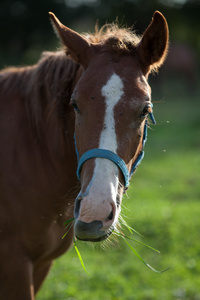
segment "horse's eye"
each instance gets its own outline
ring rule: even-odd
[[[140,116],[141,120],[143,120],[150,112],[151,114],[152,109],[150,105],[146,105],[143,110]]]
[[[71,98],[70,102],[73,107],[75,111],[79,113],[80,111],[76,102],[75,99]]]

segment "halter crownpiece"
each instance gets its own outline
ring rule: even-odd
[[[75,147],[78,161],[77,174],[78,179],[80,180],[80,175],[83,164],[88,160],[94,158],[101,158],[110,160],[116,164],[121,171],[123,175],[124,179],[124,183],[125,189],[127,189],[131,177],[135,171],[137,167],[143,158],[144,156],[144,151],[142,150],[138,155],[131,168],[131,171],[129,172],[125,163],[123,159],[121,158],[115,153],[109,150],[96,148],[86,151],[79,159],[79,155],[78,150],[76,145],[76,141],[75,134],[74,135]],[[147,131],[148,125],[146,120],[145,122],[143,136],[143,137],[142,147],[143,149],[147,139]],[[149,116],[153,124],[156,124],[156,122],[152,111],[151,113],[150,111]],[[153,107],[152,103],[151,106]]]

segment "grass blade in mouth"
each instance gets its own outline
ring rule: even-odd
[[[80,262],[82,267],[86,273],[90,276],[92,275],[87,271],[87,270],[85,266],[82,258],[77,246],[75,241],[75,237],[74,236],[73,243],[74,247]],[[63,236],[62,238],[63,240],[68,233],[74,224],[75,222],[75,218],[72,218],[70,219],[66,221],[65,221],[63,225],[67,225],[66,227],[67,231]]]
[[[127,240],[128,239],[135,242],[147,247],[154,251],[158,252],[156,253],[160,253],[158,250],[144,243],[133,238],[127,236],[122,233],[115,231],[113,231],[114,234],[118,236],[123,238],[125,242],[134,254],[150,269],[154,272],[162,274],[160,273],[162,273],[172,268],[168,268],[162,271],[159,271],[155,269],[144,260],[130,244]],[[87,271],[87,270],[85,266],[81,255],[79,251],[75,241],[75,236],[74,239],[73,244],[78,257],[82,267],[86,273],[90,276],[92,275]],[[68,226],[66,226],[67,232],[63,235],[62,239],[66,236],[74,224],[75,220],[76,219],[72,218],[63,223]],[[127,228],[128,228],[129,232],[133,234],[133,232],[138,233],[129,226],[123,219],[121,223]]]
[[[87,270],[85,266],[82,258],[80,253],[76,244],[75,240],[74,238],[73,244],[77,254],[80,262],[82,266],[82,267],[87,274],[92,277],[91,275]]]
[[[123,238],[125,238],[131,240],[144,246],[158,253],[160,253],[160,251],[142,242],[133,238],[127,236],[121,233],[114,231],[113,232],[113,233]]]
[[[133,238],[129,237],[122,233],[121,232],[113,231],[114,234],[122,238],[129,247],[134,254],[150,269],[154,272],[162,274],[160,273],[162,273],[169,270],[170,268],[171,270],[171,267],[164,270],[163,271],[159,271],[155,269],[144,260],[130,244],[127,240],[128,239],[135,242],[140,244],[151,249],[152,250],[158,252],[156,253],[161,253],[158,250],[148,245]],[[126,226],[126,224],[122,223],[128,228],[129,230],[129,226]]]
[[[66,232],[63,236],[62,238],[63,240],[68,233],[74,224],[75,220],[75,218],[72,218],[68,220],[63,223],[63,225],[68,225],[66,227],[67,231]]]
[[[141,237],[143,236],[137,231],[128,225],[126,221],[125,221],[123,217],[120,216],[120,218],[119,223],[123,225],[128,229],[131,234],[133,234],[133,232],[140,236]]]
[[[137,252],[128,242],[125,237],[122,236],[122,237],[126,243],[132,251],[145,265],[154,272],[159,273],[160,273],[160,274],[165,272],[169,270],[170,269],[172,268],[168,268],[162,271],[159,271],[155,269],[146,262]]]
[[[75,221],[75,218],[74,217],[64,222],[63,225],[67,225],[67,226],[71,223]]]

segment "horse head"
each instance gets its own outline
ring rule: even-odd
[[[156,11],[150,24],[140,39],[132,33],[122,29],[117,31],[111,30],[109,34],[102,35],[101,39],[95,38],[91,39],[80,35],[65,26],[56,18],[54,14],[50,13],[51,19],[56,31],[73,60],[82,66],[83,72],[72,93],[70,104],[74,107],[75,115],[75,137],[77,153],[79,161],[77,174],[81,182],[81,189],[75,201],[75,234],[78,239],[90,241],[99,241],[108,237],[116,226],[118,220],[123,193],[128,184],[128,177],[140,156],[143,146],[145,123],[149,113],[152,114],[151,95],[151,90],[147,80],[150,72],[159,68],[165,60],[168,46],[168,28],[166,20],[160,12]]]

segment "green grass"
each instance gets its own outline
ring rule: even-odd
[[[129,225],[142,234],[143,238],[134,234],[133,237],[159,250],[159,254],[143,246],[130,241],[129,242],[143,258],[149,264],[157,270],[162,270],[172,266],[167,272],[160,274],[155,273],[148,269],[133,253],[125,242],[119,236],[118,241],[111,239],[110,247],[105,244],[105,249],[86,243],[76,242],[87,270],[92,276],[87,275],[83,269],[74,248],[55,261],[54,266],[37,297],[36,300],[84,300],[89,299],[100,300],[151,300],[177,300],[181,299],[194,300],[200,299],[200,245],[199,241],[200,217],[200,124],[199,110],[200,106],[198,97],[194,96],[190,98],[185,97],[179,98],[171,97],[165,102],[154,105],[155,116],[158,124],[148,131],[148,141],[145,147],[145,158],[133,178],[127,196],[123,198],[122,214]]]

